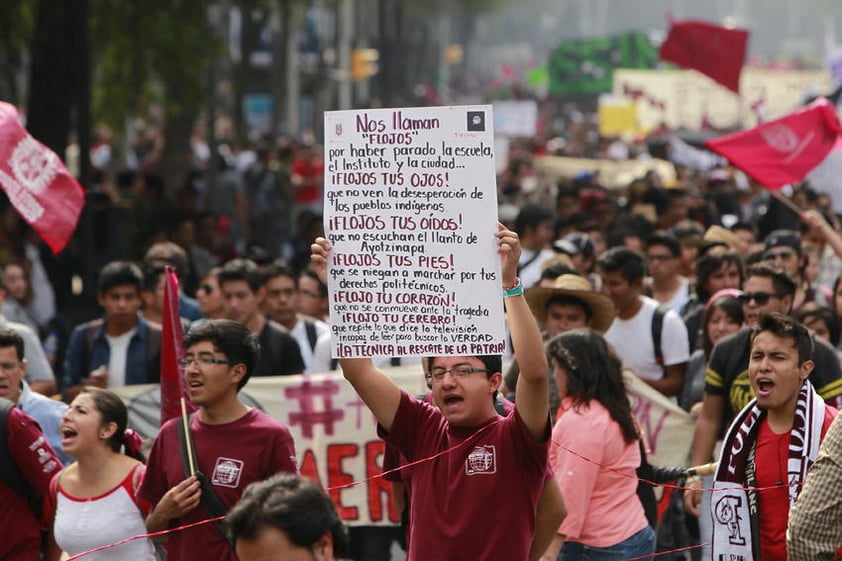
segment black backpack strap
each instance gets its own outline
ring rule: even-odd
[[[19,468],[13,462],[9,451],[7,437],[8,415],[15,406],[13,402],[4,398],[0,398],[0,480],[15,493],[24,499],[35,515],[40,519],[43,507],[34,490],[25,478]]]
[[[655,359],[658,364],[663,367],[664,365],[664,359],[662,349],[662,337],[664,317],[669,309],[666,305],[659,305],[655,311],[652,319],[651,330]]]
[[[310,348],[314,351],[316,346],[317,338],[316,328],[315,323],[309,320],[305,319],[303,320],[306,334]]]
[[[161,329],[154,328],[147,323],[147,382],[152,383],[156,383],[160,381],[160,371],[162,335]]]
[[[517,269],[518,274],[524,269],[534,262],[541,254],[541,250],[537,250],[534,255],[525,262],[521,264],[518,264]]]
[[[216,494],[211,483],[199,468],[191,432],[185,429],[183,420],[179,419],[177,423],[182,463],[186,477],[190,477],[190,458],[192,458],[192,464],[196,470],[195,475],[200,483],[201,491],[201,504],[207,513],[214,518],[227,514],[228,509]],[[214,523],[228,544],[232,545],[228,537],[223,520],[218,520]],[[188,426],[192,421],[193,415],[189,415],[188,420]],[[187,444],[188,438],[190,442],[189,448]]]

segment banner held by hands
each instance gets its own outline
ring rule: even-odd
[[[21,125],[16,108],[8,103],[0,102],[0,186],[7,195],[11,203],[21,216],[41,237],[55,254],[59,253],[67,244],[75,229],[85,200],[84,190],[67,170],[58,155],[32,137]]]

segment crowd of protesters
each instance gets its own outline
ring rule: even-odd
[[[696,169],[675,165],[675,179],[668,182],[651,169],[620,190],[603,185],[597,166],[570,177],[553,177],[536,165],[536,157],[548,155],[648,161],[654,149],[651,139],[601,139],[594,116],[571,105],[554,111],[535,139],[513,141],[497,183],[503,255],[520,260],[506,269],[506,298],[520,297],[519,286],[531,311],[550,350],[549,363],[518,352],[517,341],[504,359],[515,359],[503,380],[502,364],[440,362],[435,377],[426,372],[431,388],[446,400],[445,384],[463,385],[473,372],[488,371],[488,384],[517,403],[517,388],[532,388],[519,399],[532,408],[512,430],[522,436],[535,464],[524,509],[535,511],[548,454],[560,487],[576,510],[557,530],[548,553],[534,552],[529,559],[574,559],[615,547],[637,557],[658,550],[691,548],[665,557],[699,559],[712,541],[710,479],[688,477],[669,511],[681,521],[652,521],[645,500],[623,508],[593,498],[606,483],[551,447],[579,445],[564,432],[569,425],[592,422],[583,409],[613,430],[608,452],[629,474],[646,460],[640,430],[629,416],[620,373],[635,375],[698,419],[688,466],[717,460],[713,450],[732,424],[748,422],[737,414],[754,401],[760,364],[792,339],[799,350],[787,372],[797,385],[786,403],[810,403],[814,395],[828,404],[813,433],[822,438],[842,400],[842,226],[829,197],[804,183],[788,189],[789,205],[733,168]],[[140,487],[138,462],[114,454],[132,439],[106,388],[160,381],[161,326],[167,265],[179,274],[182,319],[191,349],[186,363],[204,407],[192,424],[197,434],[251,413],[235,396],[251,376],[318,373],[338,368],[330,356],[328,293],[323,272],[310,269],[314,240],[322,236],[323,159],[315,143],[268,139],[242,149],[228,142],[214,155],[198,135],[192,138],[195,170],[181,186],[165,186],[155,159],[161,150],[154,138],[137,143],[120,170],[105,135],[95,149],[98,183],[87,199],[98,251],[97,304],[83,319],[65,315],[73,265],[49,255],[7,202],[2,208],[0,286],[0,359],[0,394],[37,420],[55,453],[44,451],[33,426],[10,416],[32,442],[40,442],[21,465],[44,465],[38,493],[53,497],[59,548],[79,552],[95,542],[70,530],[79,501],[121,489],[120,506],[132,512],[125,532],[139,532],[148,514],[160,530],[173,520],[193,522],[204,482],[184,472],[172,449],[166,466],[160,449],[174,446],[174,425],[153,450],[152,472]],[[343,368],[386,431],[409,414],[411,398],[378,381],[390,407],[386,412],[365,388],[378,369],[342,361]],[[785,552],[786,515],[798,492],[788,500],[775,495],[774,506],[786,507],[755,536],[760,552]],[[286,430],[261,417],[258,421],[275,431],[291,453],[252,473],[224,501],[230,509],[245,486],[278,471],[296,471]],[[599,512],[582,512],[596,503],[628,524],[605,534]],[[765,377],[759,410],[779,412],[764,400],[770,385],[790,388],[777,375]],[[586,490],[562,476],[580,471],[595,486]],[[521,335],[521,316],[513,337],[532,350],[538,334]],[[758,456],[771,457],[763,427],[756,433]],[[444,532],[437,522],[416,521],[421,535]],[[230,373],[217,389],[206,371],[218,367]],[[390,559],[387,544],[357,561]],[[544,522],[539,505],[538,515],[517,531],[533,531]],[[231,337],[261,353],[244,359]],[[99,464],[110,466],[107,479],[90,485]],[[601,356],[596,379],[580,364]],[[532,540],[523,534],[504,547],[528,548]],[[413,414],[430,418],[432,408],[412,402]],[[189,558],[190,543],[177,540],[178,558]],[[144,558],[156,556],[154,543],[139,542]],[[496,420],[496,410],[482,402],[476,411]],[[415,503],[413,517],[430,517],[432,510]],[[444,407],[445,432],[459,429]],[[552,434],[541,420],[546,409],[556,424]],[[412,434],[391,437],[408,451]],[[813,449],[799,458],[805,467],[817,457]],[[210,534],[220,548],[229,547],[213,528]],[[519,366],[528,368],[528,378],[518,386]],[[548,402],[536,409],[532,392]],[[638,501],[630,486],[623,500]],[[31,542],[15,551],[33,553]],[[761,513],[770,508],[760,494]],[[401,357],[383,357],[386,366]]]

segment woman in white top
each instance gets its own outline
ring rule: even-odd
[[[140,450],[140,437],[127,426],[127,410],[121,399],[114,393],[100,388],[87,387],[78,394],[63,417],[61,424],[63,450],[78,460],[56,475],[51,486],[54,517],[53,536],[58,547],[71,555],[115,543],[130,537],[146,533],[145,516],[148,512],[148,505],[138,505],[135,492],[144,472],[144,457]],[[153,561],[157,559],[153,543],[145,538],[132,541],[84,556],[86,561],[134,560],[141,561]],[[47,560],[58,559],[58,552],[53,552],[54,556]]]

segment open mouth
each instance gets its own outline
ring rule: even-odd
[[[758,395],[766,395],[770,393],[774,387],[774,383],[770,380],[766,379],[759,379],[757,382],[757,391]]]
[[[69,427],[61,427],[61,442],[63,447],[70,442],[78,435],[77,431]]]
[[[451,409],[458,406],[465,400],[460,396],[454,395],[444,396],[443,400],[443,407],[446,409]]]

